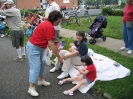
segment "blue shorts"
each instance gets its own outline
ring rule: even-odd
[[[91,83],[92,83],[88,78],[83,75],[83,78],[87,80],[88,84]]]

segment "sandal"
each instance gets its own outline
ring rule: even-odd
[[[72,97],[73,93],[74,92],[70,92],[70,90],[69,90],[62,92],[66,95],[71,95]]]
[[[62,80],[57,83],[60,85],[62,85],[67,82],[64,80]]]

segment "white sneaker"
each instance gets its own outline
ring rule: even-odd
[[[63,72],[56,78],[61,79],[62,79],[68,76],[68,73],[64,72]]]
[[[60,69],[59,68],[55,66],[55,67],[50,70],[51,74],[52,73],[56,71]]]
[[[132,50],[128,50],[127,54],[130,54],[128,55],[132,54],[133,51]]]
[[[2,39],[4,36],[4,34],[2,34],[1,37]]]
[[[38,81],[38,86],[43,86],[41,85],[45,86],[49,86],[50,84],[50,82],[48,82],[43,79],[42,81]]]
[[[127,50],[129,49],[125,47],[121,47],[120,50]]]
[[[36,91],[35,87],[31,88],[30,89],[29,87],[28,92],[31,96],[39,96],[39,95]]]

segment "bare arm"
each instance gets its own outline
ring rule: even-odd
[[[48,41],[48,45],[49,45],[51,49],[54,53],[58,59],[60,63],[61,62],[62,63],[63,62],[63,58],[60,57],[59,52],[57,48],[54,43],[54,39],[53,41],[52,39]]]
[[[73,52],[64,56],[63,58],[64,60],[71,57],[78,55],[79,53],[80,52],[76,51],[74,52]]]
[[[89,70],[82,71],[82,70],[75,66],[74,67],[75,69],[79,71],[79,73],[83,74],[84,75],[88,74],[89,72]]]
[[[3,4],[0,9],[0,10],[4,10],[5,8],[5,4]]]
[[[48,18],[47,17],[43,17],[43,20],[47,20]]]

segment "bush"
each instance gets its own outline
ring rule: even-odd
[[[20,11],[22,16],[24,15],[26,18],[28,15],[29,10],[25,9],[23,9]]]
[[[112,7],[105,7],[107,8],[103,8],[102,11],[103,13],[107,13],[108,15],[112,15],[113,12]]]
[[[33,13],[39,12],[38,11],[38,9],[30,9],[29,11]]]
[[[119,9],[112,9],[112,7],[107,7],[102,9],[102,13],[107,13],[108,15],[115,16],[123,16],[123,10]]]
[[[113,10],[112,15],[115,16],[123,16],[123,11],[121,10]]]

